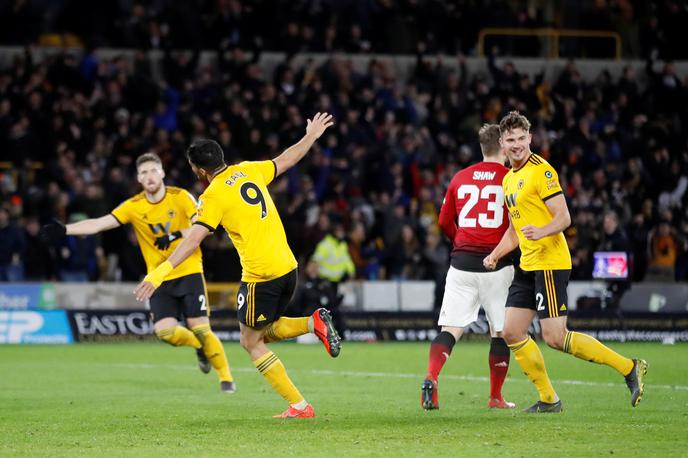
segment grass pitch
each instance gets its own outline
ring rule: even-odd
[[[316,420],[277,420],[270,417],[287,407],[260,376],[238,344],[225,344],[238,387],[236,395],[221,395],[214,373],[203,375],[197,369],[193,350],[149,343],[84,344],[69,346],[0,346],[0,456],[160,456],[171,457],[202,456],[554,456],[688,456],[688,345],[611,344],[618,352],[649,360],[646,393],[639,407],[632,409],[623,379],[612,370],[541,347],[555,386],[566,408],[563,414],[526,415],[519,411],[536,401],[536,392],[513,360],[504,390],[507,399],[518,403],[517,411],[491,411],[486,408],[488,388],[487,358],[488,342],[459,342],[440,378],[440,411],[425,412],[419,407],[420,388],[426,367],[429,344],[345,344],[339,359],[330,359],[320,345],[272,344],[296,384],[316,409]]]

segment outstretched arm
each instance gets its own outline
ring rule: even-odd
[[[118,227],[120,224],[116,218],[112,214],[108,214],[101,217],[83,220],[75,223],[68,224],[65,226],[66,230],[66,235],[91,235]]]
[[[291,168],[299,162],[305,155],[314,143],[322,134],[326,129],[333,125],[332,115],[325,113],[318,113],[311,119],[307,119],[306,135],[298,142],[287,149],[273,160],[276,167],[276,171],[275,176],[278,176]]]
[[[120,223],[111,213],[98,218],[89,219],[66,225],[57,220],[42,226],[39,234],[44,241],[50,244],[57,245],[68,235],[91,235],[120,226]]]
[[[154,292],[160,285],[171,271],[185,260],[197,249],[204,238],[208,235],[209,231],[207,227],[199,224],[194,224],[189,231],[188,234],[169,257],[155,269],[147,275],[141,283],[135,288],[134,293],[138,301],[143,301],[150,298]]]

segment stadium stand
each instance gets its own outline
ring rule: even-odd
[[[440,56],[445,53],[475,53],[477,27],[521,24],[542,25],[547,12],[513,11],[502,1],[485,2],[493,22],[476,22],[441,2],[421,2],[433,6],[416,15],[419,2],[344,2],[357,8],[338,9],[339,2],[282,2],[286,16],[278,17],[266,2],[199,2],[197,11],[179,2],[133,3],[129,9],[114,5],[111,13],[87,2],[55,2],[43,20],[36,19],[36,2],[16,2],[17,9],[1,17],[8,23],[0,43],[26,43],[51,33],[73,33],[89,45],[84,49],[61,48],[5,52],[0,81],[0,203],[0,271],[3,279],[43,280],[56,278],[137,280],[144,270],[132,235],[123,229],[52,251],[36,238],[36,226],[55,217],[63,221],[103,215],[134,192],[133,161],[141,152],[156,151],[164,160],[168,183],[201,192],[185,160],[184,149],[197,136],[217,138],[230,160],[271,158],[301,135],[304,114],[320,110],[334,113],[338,125],[297,169],[271,186],[292,246],[300,261],[307,261],[324,234],[323,217],[342,222],[349,232],[350,249],[358,279],[439,279],[438,260],[447,255],[445,240],[437,241],[436,215],[448,181],[456,171],[480,158],[474,132],[483,122],[495,122],[512,108],[526,113],[533,122],[533,149],[558,167],[575,223],[566,233],[574,260],[573,279],[591,279],[593,252],[607,242],[602,223],[605,210],[615,210],[633,256],[632,279],[688,280],[688,79],[667,59],[684,57],[672,37],[680,33],[671,14],[672,2],[617,2],[615,8],[597,9],[594,5],[566,17],[570,27],[595,24],[616,31],[632,44],[642,33],[647,47],[624,45],[647,63],[583,72],[574,60],[557,72],[535,72],[494,56],[501,43],[492,43],[487,59]],[[211,281],[238,280],[240,266],[220,234],[204,243],[207,278]],[[405,41],[384,42],[399,27],[417,31]],[[394,60],[376,58],[368,52],[415,54]],[[100,51],[95,46],[128,46],[129,51]],[[585,44],[573,43],[568,50],[586,56]],[[386,18],[383,32],[369,26],[380,17]],[[338,51],[326,56],[294,53]],[[463,31],[451,40],[444,36],[454,29]],[[664,35],[652,35],[659,21]],[[79,19],[69,14],[70,8],[79,8]]]

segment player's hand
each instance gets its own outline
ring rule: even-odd
[[[532,241],[538,240],[544,237],[544,232],[543,234],[542,228],[536,226],[530,225],[525,225],[521,230],[527,240],[534,240]]]
[[[39,233],[39,237],[45,242],[49,244],[54,245],[59,244],[66,236],[66,226],[57,220],[52,220],[54,221],[41,227]]]
[[[143,280],[136,287],[133,292],[138,301],[143,301],[149,299],[157,288],[163,283],[168,275],[174,268],[170,261],[166,260],[159,265],[145,276]]]
[[[134,293],[137,301],[141,301],[142,302],[149,299],[157,288],[153,283],[144,279],[134,290]]]
[[[307,124],[306,131],[307,135],[314,134],[316,138],[319,138],[326,129],[334,125],[333,118],[331,114],[318,112],[312,119],[307,119]]]
[[[161,250],[167,250],[170,246],[173,241],[177,239],[182,237],[181,231],[175,231],[169,234],[165,234],[157,238],[154,243],[157,248]]]
[[[496,268],[497,262],[498,261],[496,257],[492,254],[491,254],[484,258],[483,262],[483,266],[488,270],[493,270]]]

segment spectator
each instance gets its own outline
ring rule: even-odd
[[[441,308],[444,291],[448,261],[450,252],[445,243],[442,243],[442,239],[438,230],[433,230],[428,232],[423,250],[423,260],[425,264],[425,272],[422,279],[433,281],[435,285],[434,294],[434,308],[437,309]]]
[[[58,272],[60,280],[66,282],[86,282],[98,279],[101,268],[105,263],[104,254],[102,249],[97,242],[96,236],[88,236],[84,237],[72,236],[68,236],[65,240],[63,245],[59,248],[58,257]],[[86,214],[76,213],[71,216],[70,223],[86,219]]]
[[[124,229],[126,233],[126,242],[119,245],[118,261],[119,279],[125,282],[138,282],[147,274],[145,263],[138,244],[138,240],[132,228],[128,226]]]
[[[288,312],[288,316],[303,316],[310,313],[311,315],[318,307],[324,307],[330,310],[334,307],[338,306],[336,293],[332,287],[332,283],[328,280],[321,278],[317,263],[312,259],[307,262],[303,275],[303,281],[300,282],[294,297],[289,306]],[[333,317],[339,315],[334,312]]]
[[[355,267],[349,253],[348,243],[345,239],[345,232],[342,223],[336,223],[333,230],[327,233],[323,239],[317,245],[312,258],[318,268],[319,277],[331,282],[336,292],[338,283],[351,277],[355,274]]]
[[[647,279],[654,281],[663,281],[670,282],[674,281],[675,265],[678,253],[678,246],[676,238],[668,221],[661,221],[658,226],[653,229],[650,234],[650,261]]]
[[[10,211],[4,206],[0,208],[0,281],[5,282],[16,282],[24,280],[24,272],[23,257],[26,244],[24,235],[14,222],[10,221]]]
[[[39,59],[28,49],[0,71],[0,143],[6,159],[22,166],[0,174],[0,204],[10,209],[14,219],[37,215],[43,223],[53,217],[66,221],[75,212],[97,213],[134,194],[128,178],[133,158],[149,150],[161,153],[170,183],[200,192],[182,152],[195,135],[217,137],[235,160],[274,158],[282,140],[291,138],[302,121],[298,112],[322,108],[337,111],[337,131],[270,189],[298,258],[305,263],[328,230],[330,216],[355,229],[357,221],[365,225],[365,239],[350,246],[366,263],[357,262],[357,277],[371,278],[405,277],[391,258],[402,253],[401,231],[421,251],[434,228],[443,188],[452,174],[476,160],[477,145],[473,143],[474,127],[484,119],[498,119],[507,108],[523,107],[533,114],[533,144],[560,172],[576,227],[574,257],[580,260],[574,276],[589,280],[588,260],[602,238],[602,213],[605,208],[616,208],[624,231],[633,242],[634,280],[641,280],[648,265],[647,234],[668,210],[679,243],[688,176],[688,117],[681,108],[688,92],[670,63],[648,82],[635,76],[630,63],[619,79],[604,71],[598,78],[585,77],[572,61],[558,74],[527,75],[514,64],[500,66],[493,82],[480,73],[472,73],[463,57],[451,63],[424,54],[444,46],[430,39],[405,79],[397,66],[373,58],[362,71],[345,56],[336,55],[323,62],[288,58],[273,71],[260,58],[261,48],[245,49],[246,22],[260,17],[251,3],[222,7],[240,38],[226,37],[217,62],[194,63],[194,51],[169,51],[166,83],[154,84],[151,76],[161,72],[145,53],[109,57],[89,48],[85,59],[55,53]],[[208,274],[227,280],[238,280],[233,260],[214,256],[223,240],[207,241]],[[109,257],[119,256],[127,242],[124,232],[95,240]],[[380,43],[378,32],[361,22],[361,36],[370,41],[373,52]],[[140,19],[177,27],[152,7]],[[433,9],[434,28],[469,20],[445,17]],[[427,264],[411,259],[411,277],[427,277]],[[310,33],[321,39],[330,15],[342,12],[334,7]],[[431,28],[422,18],[410,22],[422,37]],[[349,37],[348,19],[335,27],[338,39]],[[272,51],[282,44],[265,34],[262,41]],[[408,11],[397,5],[390,11],[399,18],[408,18]],[[679,248],[676,263],[683,259]]]
[[[650,232],[650,227],[644,214],[639,212],[633,218],[630,228],[632,250],[633,268],[631,273],[633,281],[641,281],[645,279],[648,268],[648,256],[649,250],[648,243]]]
[[[389,246],[387,256],[386,266],[390,279],[401,280],[418,280],[422,278],[423,264],[423,251],[419,241],[412,227],[408,224],[404,224],[401,229],[400,239],[396,243]]]
[[[43,281],[55,279],[55,266],[53,265],[50,247],[39,237],[40,224],[36,217],[30,217],[26,219],[25,231],[26,247],[23,255],[23,259],[25,278],[28,281]]]
[[[615,211],[610,210],[604,213],[603,222],[603,232],[601,241],[597,248],[598,251],[617,252],[621,252],[626,253],[628,261],[629,275],[627,279],[611,280],[607,281],[607,290],[609,294],[609,300],[606,305],[613,311],[620,315],[621,312],[620,305],[621,300],[626,291],[630,289],[630,281],[633,265],[633,259],[630,252],[630,246],[629,241],[625,232],[620,226],[619,217]]]

